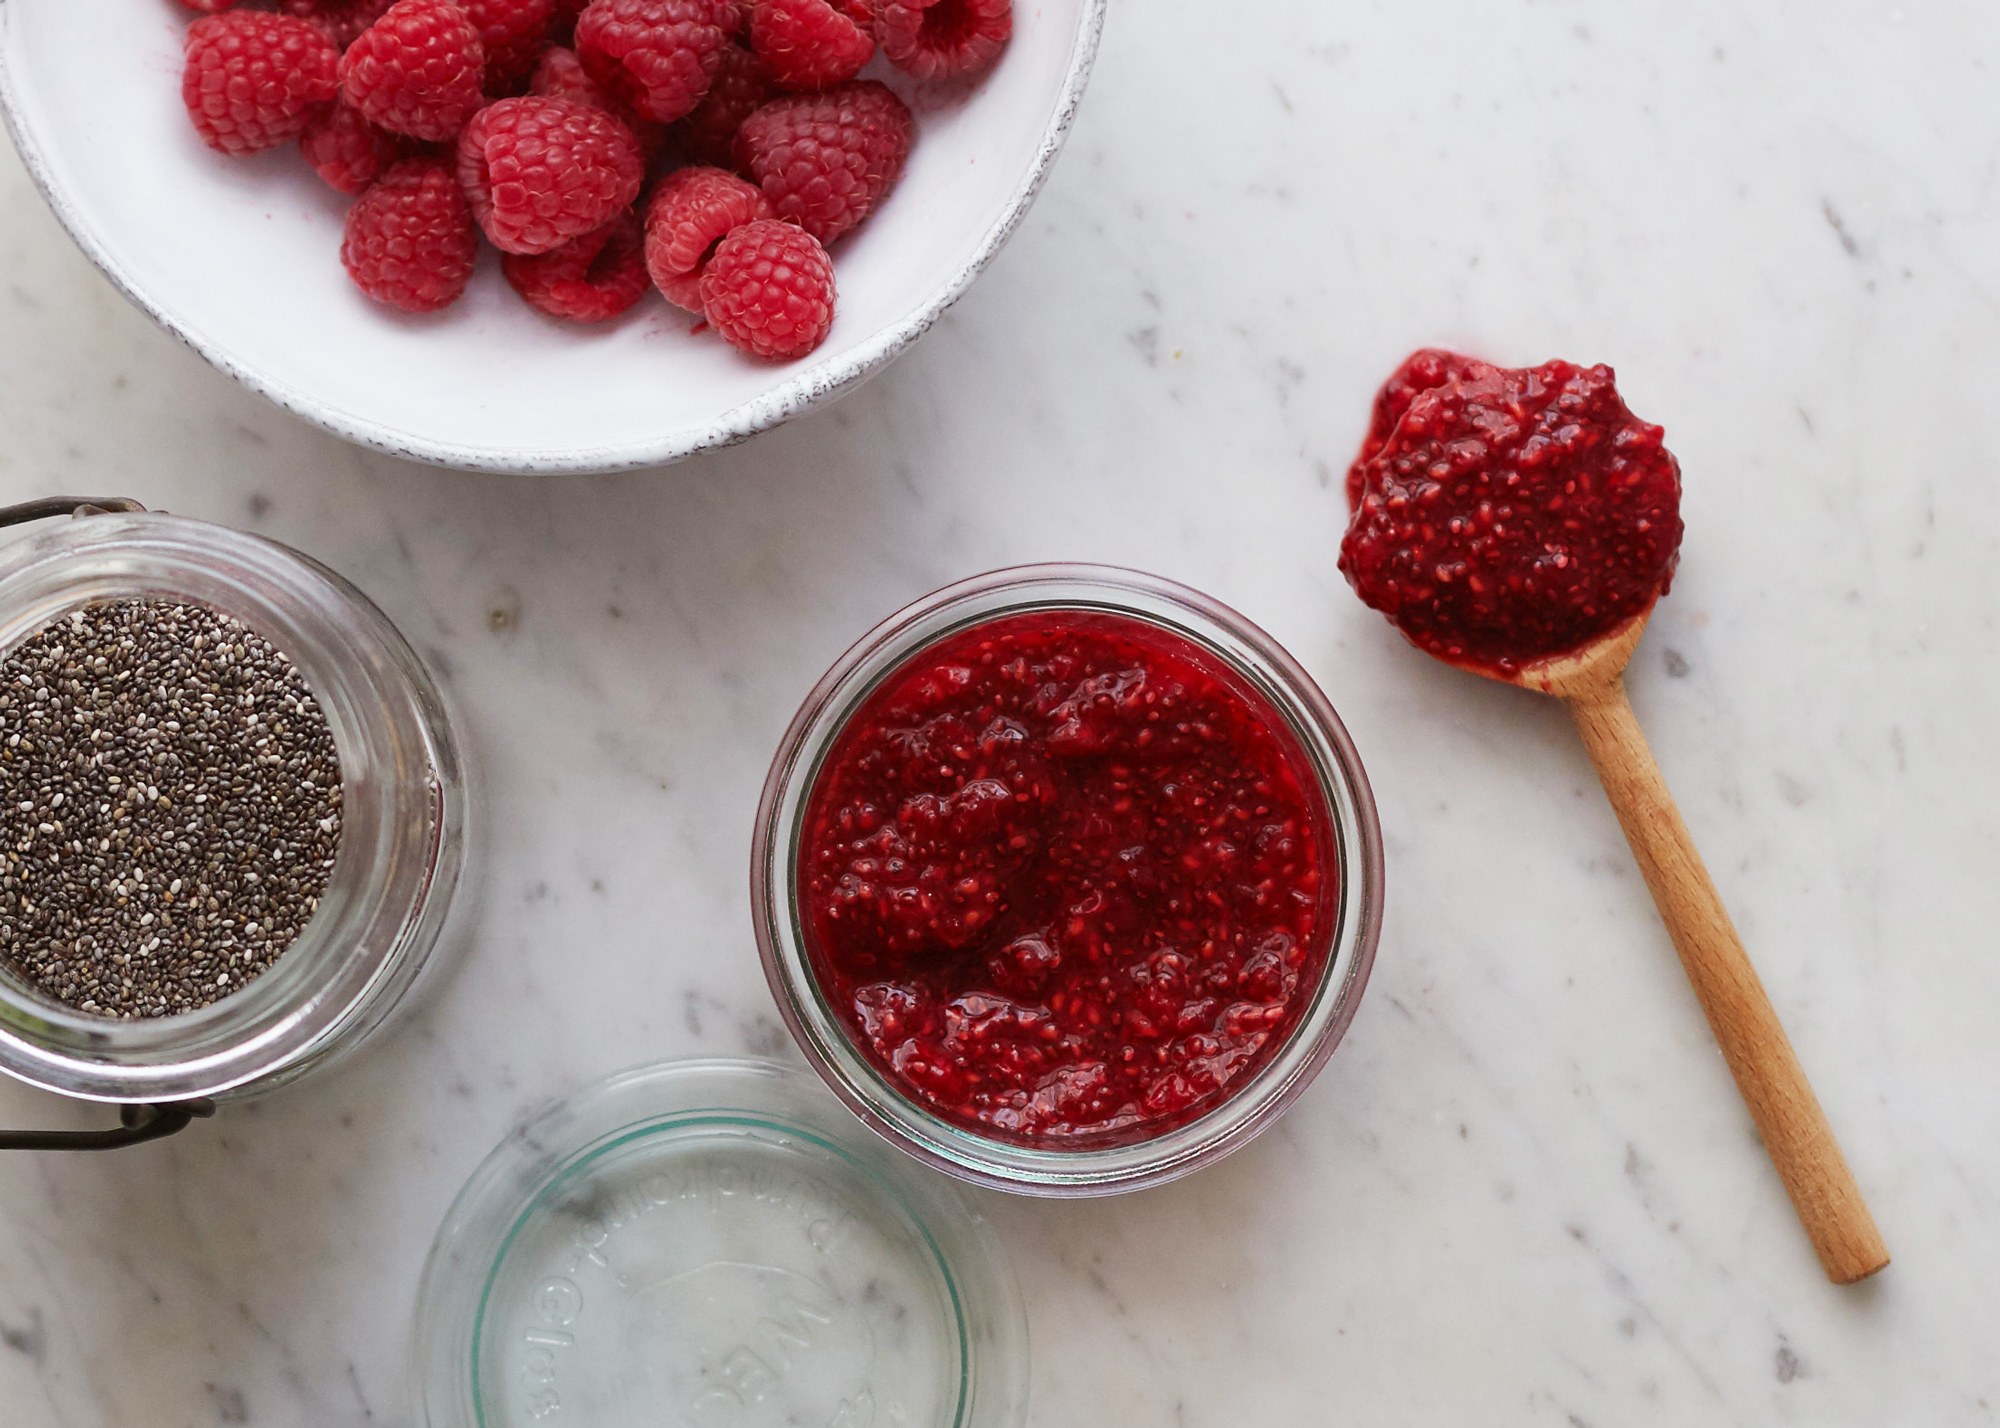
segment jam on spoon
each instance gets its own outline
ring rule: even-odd
[[[1655,603],[1671,582],[1681,537],[1679,469],[1658,428],[1635,418],[1618,394],[1610,367],[1551,362],[1529,369],[1508,369],[1433,349],[1414,354],[1383,388],[1349,482],[1351,516],[1340,565],[1364,601],[1387,614],[1412,642],[1449,663],[1565,701],[1748,1107],[1828,1276],[1841,1284],[1868,1277],[1888,1264],[1888,1253],[1837,1142],[1655,763],[1624,691],[1622,674]]]
[[[1679,467],[1664,445],[1662,429],[1635,418],[1618,394],[1611,368],[1553,361],[1527,369],[1506,369],[1450,353],[1428,350],[1412,355],[1381,389],[1368,438],[1348,477],[1353,516],[1341,551],[1341,567],[1365,602],[1386,614],[1416,645],[1450,662],[1508,673],[1531,661],[1571,651],[1649,609],[1670,584],[1682,534]]]

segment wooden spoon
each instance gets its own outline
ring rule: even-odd
[[[1529,664],[1511,675],[1466,664],[1475,673],[1561,699],[1567,705],[1735,1080],[1828,1277],[1842,1285],[1864,1279],[1888,1265],[1889,1254],[1816,1097],[1664,782],[1628,700],[1622,676],[1651,613],[1650,608],[1573,653]]]

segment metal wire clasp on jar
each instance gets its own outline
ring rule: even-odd
[[[337,855],[310,919],[269,967],[219,1001],[175,1014],[116,1019],[57,1001],[0,956],[0,1071],[51,1092],[127,1107],[125,1132],[0,1134],[0,1145],[88,1148],[150,1137],[207,1111],[209,1099],[267,1091],[353,1048],[379,1027],[432,964],[465,860],[467,780],[444,699],[417,655],[385,616],[356,587],[305,555],[267,539],[194,519],[133,509],[131,502],[41,503],[0,513],[0,524],[76,510],[76,518],[45,528],[0,551],[0,657],[81,610],[111,602],[162,601],[207,608],[281,649],[314,694],[339,758],[342,826]]]

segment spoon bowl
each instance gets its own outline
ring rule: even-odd
[[[1509,674],[1468,665],[1460,666],[1527,690],[1566,700],[1580,699],[1620,680],[1644,632],[1654,605],[1647,608],[1576,650],[1525,664]]]

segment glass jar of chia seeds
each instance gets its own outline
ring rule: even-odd
[[[1372,796],[1356,750],[1323,692],[1272,638],[1220,602],[1161,578],[1105,567],[1048,565],[1000,571],[955,584],[895,614],[859,641],[814,688],[783,740],[766,783],[753,852],[752,908],[766,973],[788,1026],[816,1070],[853,1113],[898,1147],[957,1178],[1044,1197],[1102,1195],[1159,1184],[1216,1161],[1267,1128],[1322,1068],[1354,1015],[1373,961],[1383,907],[1382,847]]]
[[[65,1003],[0,954],[0,1071],[55,1093],[127,1107],[127,1132],[150,1121],[132,1109],[172,1104],[177,1109],[276,1087],[356,1046],[378,1028],[432,966],[464,860],[467,780],[443,697],[416,654],[380,610],[347,581],[298,551],[254,535],[183,516],[86,505],[71,518],[39,528],[0,550],[0,659],[84,611],[121,602],[162,602],[214,612],[280,650],[317,703],[338,758],[340,825],[337,853],[294,939],[264,968],[224,996],[168,1014],[119,1017]],[[2,514],[14,520],[68,512],[67,505],[41,503]],[[57,1133],[15,1144],[62,1144]]]

